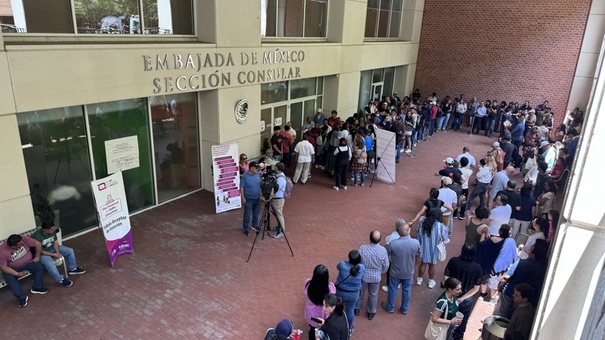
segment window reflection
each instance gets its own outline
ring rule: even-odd
[[[154,200],[151,162],[150,153],[150,143],[146,99],[131,99],[118,101],[87,105],[96,178],[103,178],[109,175],[105,142],[111,140],[126,137],[136,136],[139,152],[139,166],[122,172],[127,200],[130,212],[136,211],[153,204]]]
[[[46,198],[56,212],[57,217],[64,236],[69,235],[96,225],[96,217],[90,183],[92,181],[82,106],[44,110],[17,114],[17,116],[26,169],[34,211],[38,213],[41,203],[41,198]]]
[[[2,33],[74,33],[74,26],[78,34],[177,34],[188,35],[193,34],[193,0],[63,0],[3,0],[7,3],[2,16]],[[72,15],[72,3],[75,13],[75,26]],[[142,2],[142,8],[138,5]]]
[[[264,104],[273,103],[281,101],[287,100],[288,96],[288,81],[272,83],[266,83],[261,85],[261,103]]]
[[[397,38],[399,35],[399,31],[401,20],[402,0],[368,0],[366,18],[365,37],[388,37]]]
[[[327,0],[261,0],[261,36],[274,37],[325,37],[327,24]]]
[[[199,147],[198,138],[196,101],[194,93],[166,96],[149,97],[152,118],[153,138],[155,153],[156,172],[158,195],[160,203],[200,187]]]

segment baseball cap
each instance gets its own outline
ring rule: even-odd
[[[253,161],[249,163],[249,167],[254,167],[258,168],[258,163],[255,161]]]
[[[491,145],[494,147],[500,147],[500,143],[496,141],[497,142],[495,142]]]
[[[316,112],[318,113],[322,113],[322,108],[317,108]]]
[[[448,164],[453,164],[454,162],[453,158],[449,157],[448,157],[442,161],[445,163]]]

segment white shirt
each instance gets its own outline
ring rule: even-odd
[[[504,206],[498,206],[492,209],[490,213],[489,220],[490,220],[489,225],[489,231],[490,235],[499,235],[499,230],[502,224],[508,224],[510,219],[512,209],[508,204]]]
[[[465,180],[461,185],[462,189],[468,189],[469,185],[469,180],[473,173],[473,170],[466,168],[460,168],[460,170],[462,173],[465,179]]]
[[[463,113],[467,111],[467,104],[463,102],[459,102],[457,105],[457,112],[459,113]]]
[[[307,163],[312,161],[312,157],[315,153],[314,149],[311,143],[307,140],[303,140],[297,144],[294,150],[294,151],[298,156],[298,162],[303,163]]]
[[[477,180],[482,183],[487,184],[489,184],[492,179],[492,175],[491,172],[487,166],[481,167],[477,174]]]
[[[454,208],[455,203],[457,203],[457,193],[448,187],[444,187],[444,188],[439,189],[439,194],[438,199],[442,200],[443,202],[453,208]],[[452,212],[447,210],[444,206],[441,209],[443,213],[443,216],[450,216]]]
[[[476,165],[476,161],[474,157],[470,153],[466,152],[461,154],[456,158],[456,160],[459,164],[462,157],[466,157],[469,162],[466,167],[466,168],[471,169],[471,167]]]

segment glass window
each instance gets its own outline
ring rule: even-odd
[[[89,121],[96,178],[103,178],[110,174],[108,170],[106,147],[106,141],[127,137],[136,136],[139,152],[139,166],[122,172],[123,176],[128,206],[131,213],[151,205],[154,203],[153,185],[150,152],[150,142],[146,99],[132,99],[87,105],[87,112]]]
[[[327,0],[261,0],[261,36],[274,37],[326,37],[327,8]]]
[[[367,8],[366,18],[365,37],[375,38],[376,37],[388,37],[397,38],[399,35],[399,30],[401,22],[402,0],[369,0]]]
[[[378,83],[383,81],[383,70],[385,69],[374,69],[373,72],[372,82],[374,83]]]
[[[90,183],[92,179],[83,110],[81,106],[44,110],[17,114],[20,134],[24,158],[33,207],[37,216],[45,200],[51,204],[64,236],[70,235],[97,225],[96,215]]]
[[[291,89],[290,98],[293,99],[309,96],[316,94],[316,78],[307,78],[305,79],[294,80],[290,82]]]
[[[179,196],[200,187],[199,145],[198,138],[196,100],[195,93],[188,93],[168,96],[149,97],[152,120],[153,138],[155,154],[156,184],[158,192],[158,198],[160,203],[172,198]]]
[[[3,13],[2,20],[2,32],[7,33],[74,33],[74,26],[78,34],[177,34],[188,35],[193,34],[193,0],[47,0],[42,1],[32,0],[10,0],[8,4],[8,13]],[[75,26],[73,21],[72,10],[72,3],[75,13]],[[144,22],[141,21],[141,13],[143,13]]]
[[[388,96],[391,96],[393,92],[393,88],[395,72],[395,68],[390,67],[392,68],[385,68],[384,71],[384,84],[383,93]]]
[[[285,82],[271,83],[266,83],[261,85],[261,104],[266,104],[278,102],[287,100],[288,92],[288,82],[284,81]]]
[[[12,33],[11,31],[18,33],[74,33],[72,18],[70,0],[64,0],[32,1],[24,0],[12,0],[8,2],[8,13],[4,13],[2,18],[3,32]],[[5,29],[4,24],[13,25],[10,29]]]

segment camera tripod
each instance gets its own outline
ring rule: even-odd
[[[271,206],[271,199],[264,202],[264,206],[259,223],[259,226],[257,230],[255,230],[255,237],[252,245],[250,251],[249,255],[246,262],[249,262],[253,250],[259,235],[262,231],[262,235],[261,239],[264,241],[265,233],[270,237],[274,237],[281,233],[286,241],[292,255],[294,258],[294,254],[291,247],[286,234],[278,220],[278,225],[275,231],[275,235],[271,236],[270,234],[271,230],[270,221],[270,216],[272,212],[275,217],[275,213]]]

